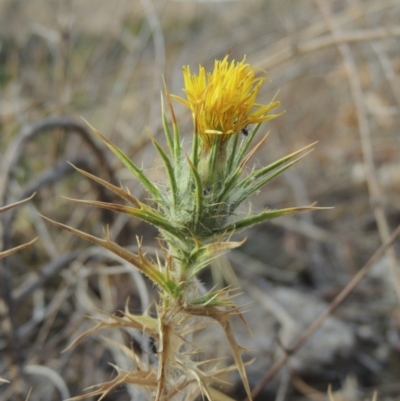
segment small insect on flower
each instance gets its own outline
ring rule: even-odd
[[[248,126],[245,126],[243,129],[242,127],[241,134],[247,137],[249,133],[249,129]]]

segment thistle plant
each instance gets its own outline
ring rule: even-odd
[[[80,173],[102,185],[125,200],[129,205],[74,199],[72,201],[126,214],[158,227],[163,258],[154,260],[146,256],[138,238],[138,253],[133,253],[114,242],[105,228],[104,238],[98,238],[65,225],[52,221],[56,225],[114,253],[135,266],[154,283],[158,290],[159,298],[154,314],[133,315],[127,308],[122,317],[109,315],[75,341],[104,328],[132,328],[147,334],[155,340],[157,363],[151,365],[144,356],[133,355],[131,350],[125,350],[132,357],[132,370],[126,370],[116,367],[116,376],[112,381],[100,384],[97,389],[74,399],[78,400],[98,395],[102,398],[114,388],[124,383],[135,385],[142,390],[142,398],[159,401],[174,400],[193,400],[200,394],[212,400],[228,399],[213,387],[226,373],[236,369],[240,373],[247,395],[252,398],[241,354],[244,349],[236,342],[231,323],[231,318],[242,314],[234,302],[231,289],[212,290],[205,294],[199,291],[196,276],[221,254],[241,245],[244,241],[230,241],[233,234],[270,219],[314,208],[310,206],[264,211],[242,217],[237,210],[250,196],[302,158],[311,145],[282,158],[267,166],[247,171],[249,160],[265,141],[266,136],[251,146],[261,124],[283,114],[271,112],[280,105],[278,101],[262,104],[255,102],[266,77],[256,77],[256,70],[244,60],[229,62],[228,57],[215,62],[214,70],[208,74],[201,65],[198,74],[192,74],[189,67],[183,67],[185,97],[170,95],[165,86],[165,96],[169,114],[168,118],[162,99],[162,119],[166,141],[166,148],[149,135],[164,165],[168,178],[168,185],[152,182],[143,170],[92,126],[93,133],[106,144],[141,184],[148,194],[147,201],[143,202],[135,197],[125,188],[116,186],[77,168]],[[192,342],[193,334],[211,320],[222,326],[234,360],[233,366],[221,368],[217,362],[202,360],[199,356],[202,350]],[[192,112],[194,129],[191,150],[187,153],[183,146],[172,102],[179,101]]]

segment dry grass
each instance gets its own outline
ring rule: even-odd
[[[124,353],[95,335],[62,354],[67,344],[93,325],[86,315],[96,316],[98,308],[110,313],[124,309],[127,297],[132,311],[145,310],[152,302],[155,292],[135,270],[102,251],[42,222],[37,212],[96,235],[109,223],[112,237],[121,245],[134,247],[136,234],[142,235],[150,253],[156,232],[142,223],[67,202],[62,196],[86,199],[112,200],[112,195],[79,176],[66,164],[67,160],[115,183],[122,180],[136,197],[145,197],[118,162],[87,133],[79,117],[87,119],[148,171],[159,182],[165,179],[146,133],[146,126],[158,137],[162,129],[159,100],[163,74],[171,93],[182,94],[181,65],[211,64],[228,53],[240,60],[245,53],[249,62],[267,70],[272,81],[259,96],[267,103],[278,92],[286,115],[268,123],[272,134],[257,156],[261,165],[318,140],[317,150],[252,199],[252,209],[309,204],[317,200],[319,206],[336,206],[333,210],[287,218],[260,226],[248,234],[248,242],[215,267],[201,278],[208,288],[213,282],[244,283],[243,303],[251,301],[246,317],[254,333],[253,340],[245,333],[239,341],[253,350],[257,360],[249,370],[249,380],[254,388],[280,354],[279,348],[293,346],[305,328],[342,289],[400,222],[400,50],[400,5],[397,0],[292,2],[287,0],[210,2],[149,0],[135,1],[0,1],[0,179],[1,207],[38,192],[30,203],[3,214],[3,251],[40,236],[34,245],[5,259],[1,281],[12,295],[11,336],[0,335],[0,377],[11,381],[11,385],[0,383],[0,400],[25,399],[32,386],[31,400],[56,400],[81,394],[83,388],[115,377],[109,362],[125,366]],[[336,311],[324,336],[315,336],[263,391],[259,399],[295,400],[324,398],[330,382],[335,400],[371,399],[375,389],[379,399],[398,400],[400,367],[399,261],[397,244]],[[153,356],[152,344],[135,333],[107,332],[106,336]],[[191,116],[177,105],[177,119],[190,142]],[[224,344],[217,332],[203,342],[224,356]],[[131,399],[134,389],[120,387],[108,399],[118,401]],[[245,398],[241,388],[230,388],[233,399]],[[285,304],[291,295],[298,305]],[[1,303],[0,314],[5,318],[5,305]]]

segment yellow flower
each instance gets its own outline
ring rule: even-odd
[[[266,79],[265,77],[255,77],[255,70],[251,65],[245,63],[245,58],[240,62],[228,61],[228,55],[221,61],[215,60],[214,71],[206,75],[205,67],[199,66],[199,75],[191,74],[189,66],[183,66],[184,84],[184,90],[187,100],[177,96],[172,97],[179,101],[192,110],[195,130],[201,137],[208,148],[212,146],[215,135],[220,135],[220,142],[224,143],[228,140],[230,135],[240,133],[250,124],[258,123],[272,119],[283,113],[267,115],[270,110],[278,106],[281,102],[275,101],[265,105],[254,102],[260,89]]]

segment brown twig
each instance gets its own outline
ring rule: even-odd
[[[41,269],[39,277],[24,290],[24,291],[14,298],[14,302],[17,304],[20,304],[26,300],[35,290],[43,285],[47,280],[55,275],[59,271],[65,267],[68,266],[81,255],[81,251],[77,251],[61,256],[55,260],[53,260],[47,264]]]
[[[26,144],[40,134],[57,129],[63,129],[67,132],[75,133],[81,137],[86,144],[90,147],[97,159],[101,167],[105,169],[109,177],[113,177],[113,172],[107,161],[101,148],[95,142],[88,127],[83,123],[79,122],[67,117],[52,117],[36,121],[36,122],[23,128],[21,132],[7,150],[3,160],[2,169],[2,174],[0,184],[0,196],[2,204],[7,204],[8,194],[7,188],[14,170],[21,158],[23,150]]]
[[[394,27],[389,29],[384,28],[380,28],[360,30],[356,30],[343,33],[338,37],[325,36],[295,44],[290,44],[285,46],[274,52],[266,58],[259,62],[264,68],[269,69],[291,59],[292,57],[320,50],[333,46],[345,45],[351,43],[362,42],[400,36],[400,27]]]
[[[374,265],[394,243],[396,239],[400,234],[400,224],[390,237],[388,241],[379,248],[362,268],[358,272],[346,286],[331,303],[328,308],[319,315],[316,319],[303,333],[294,345],[290,348],[290,352],[287,353],[272,366],[252,392],[252,397],[255,398],[265,386],[278,372],[285,364],[291,356],[297,352],[303,345],[316,331],[322,324],[329,315],[333,313],[336,309],[356,287],[362,280]],[[247,397],[244,401],[250,401]]]
[[[45,118],[23,128],[20,134],[8,148],[3,160],[2,169],[2,174],[0,184],[0,194],[1,204],[5,205],[8,201],[9,195],[9,185],[11,181],[14,170],[20,161],[26,144],[44,132],[51,132],[56,129],[63,129],[68,132],[72,132],[78,134],[94,153],[100,166],[106,169],[110,180],[113,176],[113,173],[107,162],[102,151],[93,140],[90,132],[86,125],[77,122],[67,117],[53,117],[51,118]],[[8,316],[8,328],[6,332],[9,346],[11,359],[14,366],[17,370],[22,361],[21,350],[19,338],[16,328],[16,305],[12,293],[12,279],[10,269],[7,262],[7,258],[3,258],[0,273],[2,298],[4,299]],[[4,229],[2,236],[2,249],[6,249],[10,247],[10,229]],[[3,228],[7,227],[14,214],[9,211],[2,215]],[[20,199],[26,197],[24,193]]]
[[[376,54],[380,64],[383,72],[390,86],[391,91],[392,91],[397,103],[398,108],[400,108],[400,81],[393,68],[390,61],[388,56],[382,48],[381,43],[374,42],[372,44],[372,48]]]

